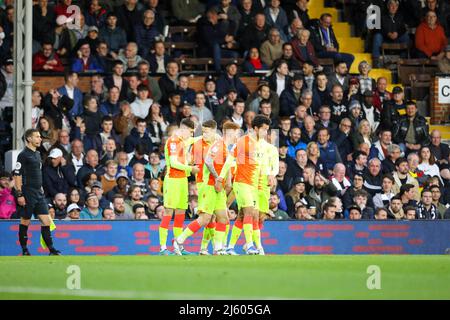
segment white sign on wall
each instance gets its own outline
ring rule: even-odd
[[[450,104],[450,78],[439,78],[438,90],[438,103],[441,104]]]

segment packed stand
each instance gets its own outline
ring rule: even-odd
[[[64,76],[64,85],[41,92],[35,89],[32,96],[32,127],[39,129],[43,142],[40,148],[43,164],[44,189],[52,215],[57,219],[160,219],[164,211],[162,185],[165,173],[164,144],[182,119],[188,118],[196,121],[199,136],[202,122],[215,119],[220,129],[226,120],[239,124],[245,133],[252,129],[251,122],[257,113],[269,117],[276,132],[280,158],[279,173],[271,192],[269,207],[272,220],[355,219],[450,219],[450,213],[450,152],[448,144],[442,143],[440,131],[429,132],[429,127],[414,101],[406,100],[401,86],[387,92],[387,78],[370,78],[371,64],[365,61],[358,64],[359,75],[348,74],[355,57],[351,53],[341,52],[331,22],[332,16],[326,12],[318,19],[309,19],[306,0],[294,1],[220,1],[178,0],[56,1],[38,0],[33,7],[33,72]],[[426,5],[414,11],[414,20],[408,13],[410,3],[419,6],[420,1],[392,1],[379,4],[383,9],[382,29],[366,36],[372,41],[374,63],[379,64],[381,42],[412,42],[407,28],[416,27],[414,55],[438,60],[442,72],[450,72],[449,17],[448,1],[426,1]],[[168,26],[196,26],[199,57],[213,57],[215,74],[206,76],[203,91],[191,89],[189,74],[181,72],[177,59],[185,55],[176,49],[169,52],[165,42],[178,40],[168,37]],[[0,104],[3,132],[10,130],[13,106],[13,59],[5,57],[0,74]],[[13,24],[12,1],[5,1],[0,16],[0,56],[11,57]],[[17,218],[10,173],[0,173],[0,219]],[[198,189],[192,176],[189,185],[189,203],[185,218],[196,218]],[[241,72],[253,74],[264,71],[254,92],[249,91]],[[80,74],[90,74],[90,89],[84,92],[79,88]],[[73,4],[80,5],[82,15],[75,20],[67,9]],[[352,8],[364,13],[369,0],[355,3]],[[330,70],[319,64],[320,59],[333,59],[334,65]],[[236,217],[237,207],[233,203],[228,213],[232,219]],[[244,59],[242,64],[230,59],[224,67],[223,58]]]

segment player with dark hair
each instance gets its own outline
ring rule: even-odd
[[[159,231],[160,244],[161,248],[160,255],[170,255],[171,253],[166,246],[169,226],[173,213],[175,214],[173,229],[174,239],[181,235],[185,216],[185,211],[188,206],[188,175],[193,174],[197,174],[200,170],[195,166],[188,165],[187,152],[189,144],[193,142],[192,139],[195,129],[195,123],[189,119],[183,119],[179,127],[167,141],[165,146],[166,172],[163,184],[164,200],[164,205],[165,211],[160,224]],[[180,251],[185,255],[189,253],[181,246]]]
[[[40,154],[37,150],[41,145],[42,139],[38,129],[28,129],[25,133],[26,147],[19,153],[13,174],[15,187],[14,192],[17,204],[17,210],[21,219],[19,226],[19,242],[22,248],[22,255],[30,255],[27,245],[28,238],[27,233],[30,224],[30,220],[33,215],[41,220],[41,231],[42,237],[46,245],[49,249],[51,255],[61,255],[60,251],[56,250],[53,245],[50,227],[52,221],[48,209],[43,190],[42,165]]]
[[[254,217],[259,216],[259,199],[258,190],[261,158],[262,153],[258,149],[258,141],[266,137],[271,123],[270,119],[262,115],[257,115],[252,122],[252,131],[237,140],[236,147],[230,152],[229,157],[236,161],[236,169],[233,184],[233,190],[239,210],[243,212],[233,226],[229,247],[227,253],[231,255],[236,255],[234,247],[243,229],[246,240],[245,249],[247,254],[252,255],[259,254],[259,251],[254,247],[253,238],[253,222],[260,223]],[[229,166],[232,166],[230,161]]]

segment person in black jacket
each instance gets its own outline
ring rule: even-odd
[[[65,95],[61,95],[57,90],[51,89],[48,94],[44,98],[43,108],[44,110],[44,115],[52,119],[56,129],[61,129],[64,121],[69,121],[68,116],[69,110],[73,108],[74,101]]]
[[[237,64],[234,61],[226,65],[226,72],[223,73],[218,79],[216,83],[217,89],[217,94],[219,99],[223,98],[232,88],[236,90],[239,98],[246,100],[249,94],[249,91],[245,84],[242,82],[237,74]]]
[[[197,27],[198,33],[199,52],[200,56],[209,57],[213,56],[215,71],[218,72],[221,70],[221,58],[238,58],[238,53],[232,50],[234,40],[233,31],[236,27],[235,23],[231,19],[219,21],[219,17],[216,9],[212,8],[206,12],[206,17],[199,19]]]
[[[160,77],[158,81],[159,87],[162,93],[162,97],[160,103],[164,105],[168,104],[168,98],[170,93],[177,90],[179,70],[178,62],[172,60],[167,63],[166,68],[166,73]]]
[[[303,75],[299,73],[295,73],[290,86],[283,91],[280,96],[280,116],[290,116],[294,114],[297,107],[299,103],[302,92],[303,87],[304,79]]]
[[[55,148],[50,151],[50,153],[43,168],[43,186],[46,197],[50,198],[54,198],[56,194],[61,193],[67,194],[70,187],[75,187],[76,183],[75,173],[73,166],[68,165],[66,160],[63,156],[62,152],[59,148]]]
[[[151,139],[147,131],[147,124],[145,119],[137,119],[135,128],[132,129],[129,136],[126,137],[124,145],[124,151],[128,153],[133,152],[137,144],[142,144],[146,147],[145,154],[147,154],[153,150],[153,144]]]
[[[100,132],[101,122],[103,116],[98,107],[97,101],[94,97],[90,95],[86,95],[83,100],[85,109],[82,115],[82,117],[86,126],[86,131],[84,132],[88,135],[95,135]]]
[[[267,38],[270,30],[270,26],[266,23],[266,19],[264,13],[258,12],[254,18],[254,22],[245,28],[241,34],[239,40],[240,45],[241,49],[245,52],[249,50],[249,49],[253,47],[260,48],[262,44]]]
[[[387,14],[382,15],[381,20],[381,28],[380,32],[375,34],[373,38],[373,44],[372,53],[373,63],[374,67],[379,67],[379,59],[381,54],[380,50],[383,42],[396,43],[409,43],[409,38],[403,16],[398,10],[399,6],[399,0],[389,0],[387,3],[388,10]]]
[[[332,16],[328,13],[323,13],[318,21],[311,21],[311,26],[310,28],[311,32],[310,39],[314,47],[317,57],[322,58],[328,58],[333,59],[337,61],[341,60],[345,62],[349,70],[355,58],[353,54],[339,52],[339,44],[336,37],[331,24],[332,20]]]
[[[398,125],[395,129],[393,137],[395,142],[397,142],[406,154],[419,151],[423,146],[427,146],[430,144],[429,127],[427,123],[425,118],[417,113],[417,108],[416,104],[412,101],[408,101],[406,104],[406,117],[404,117],[400,120]]]

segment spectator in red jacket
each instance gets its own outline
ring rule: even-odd
[[[386,90],[387,86],[387,79],[384,77],[379,77],[377,80],[376,87],[373,94],[373,104],[376,109],[380,112],[382,111],[384,103],[392,99],[392,94]]]
[[[48,42],[44,42],[42,45],[42,49],[33,56],[33,62],[32,71],[49,71],[62,72],[64,71],[64,67],[57,53],[54,51],[52,43]]]
[[[436,13],[432,11],[428,11],[423,22],[419,25],[416,31],[415,38],[416,53],[418,58],[429,58],[433,60],[440,60],[445,55],[444,50],[447,45],[448,41],[445,32],[444,28],[439,24]]]

